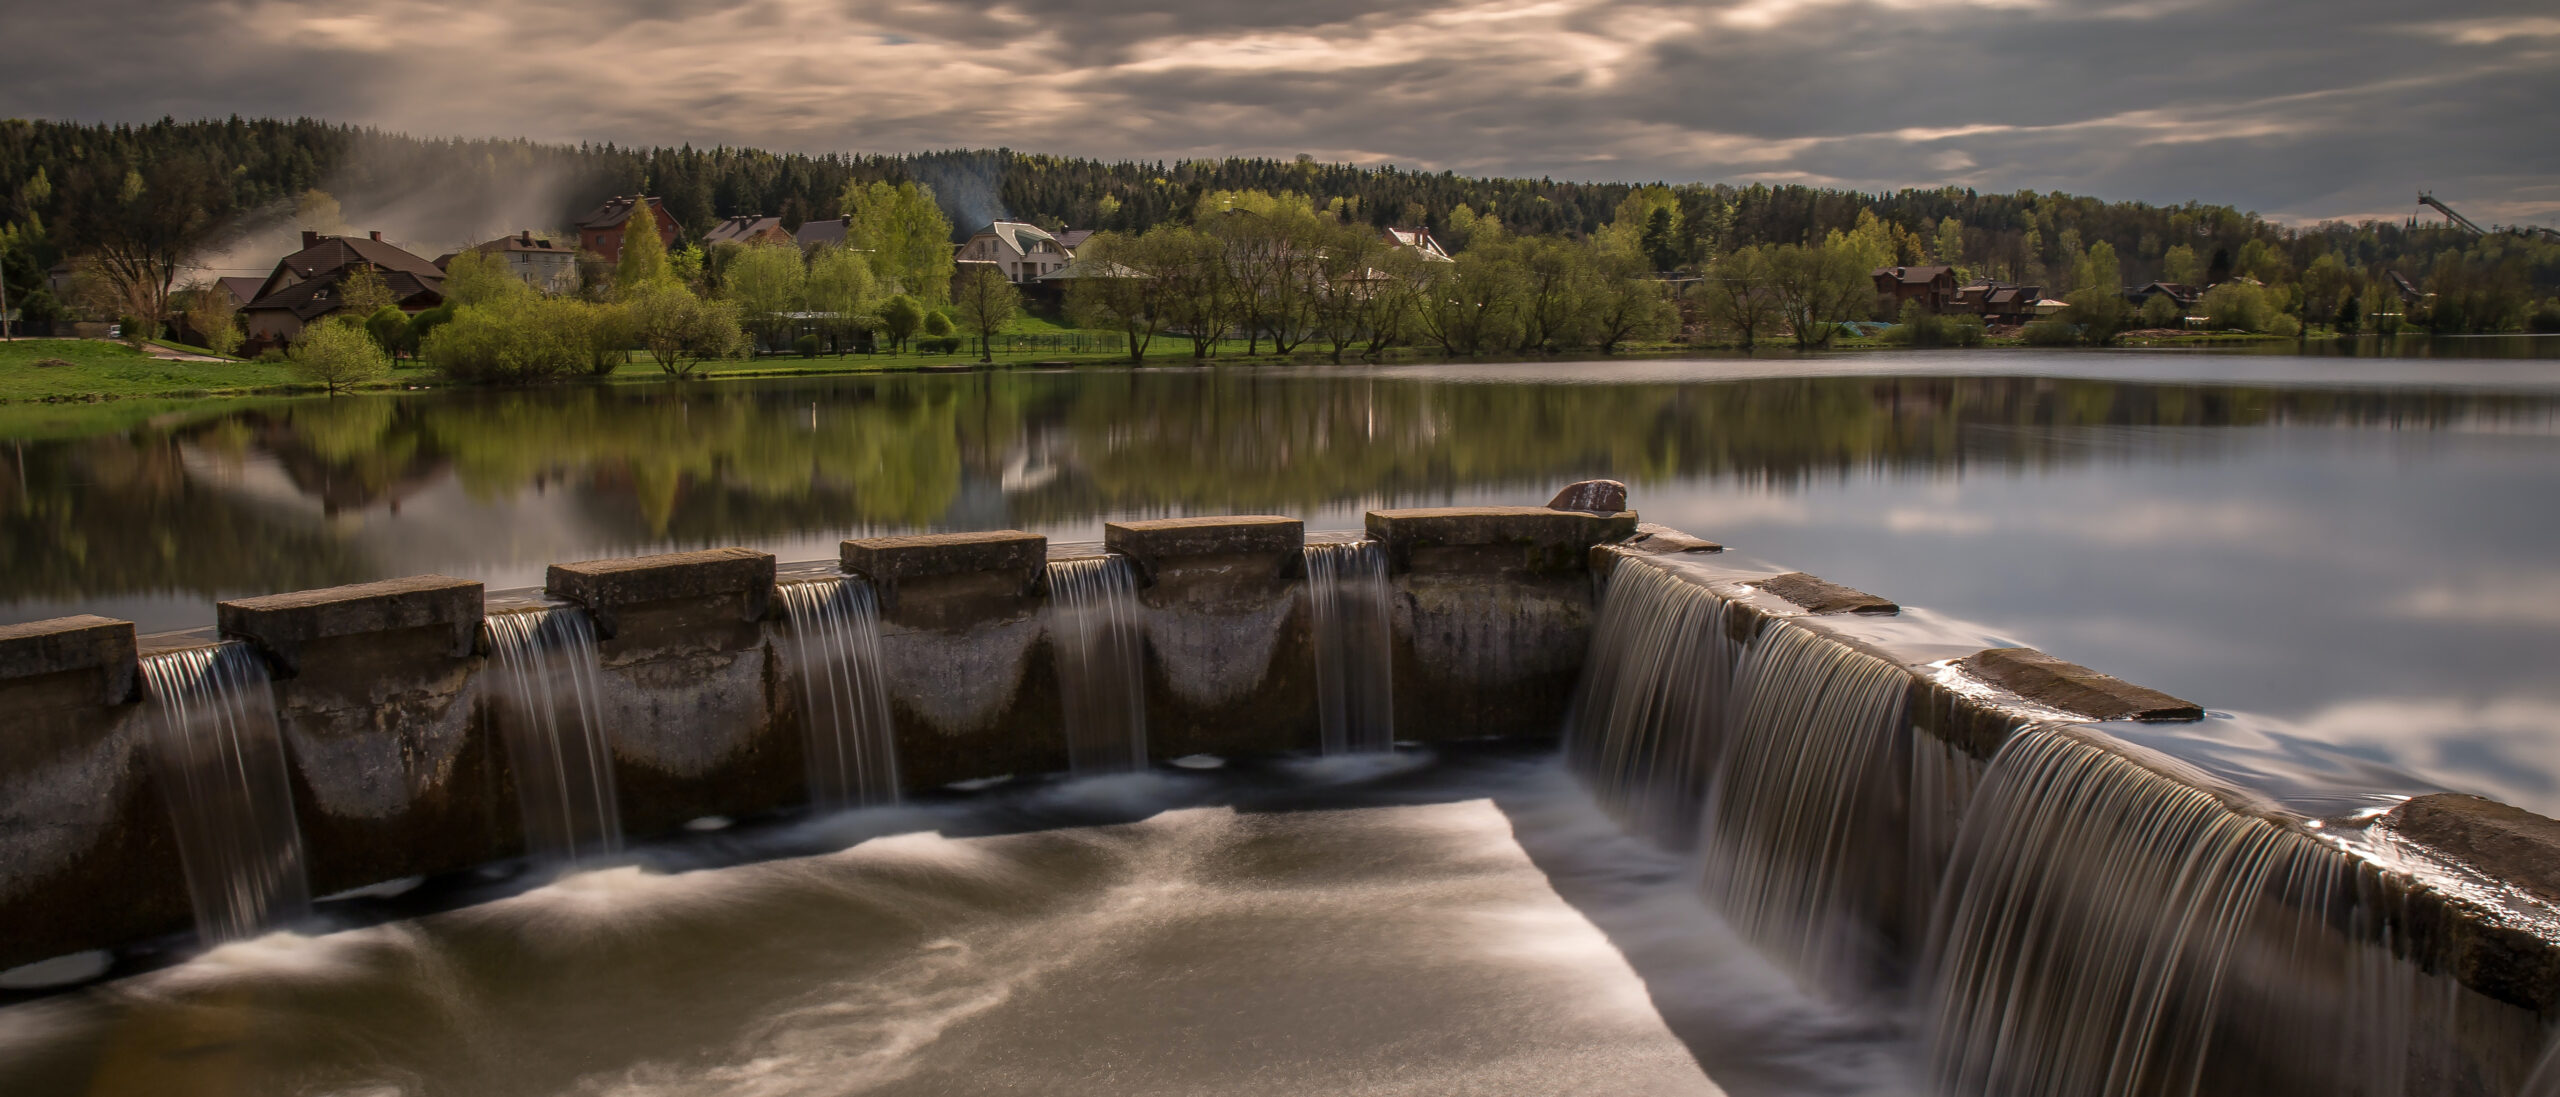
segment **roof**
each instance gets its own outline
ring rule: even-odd
[[[615,196],[575,223],[577,228],[584,229],[603,229],[620,225],[629,218],[635,202],[644,201],[650,203],[653,214],[657,216],[661,225],[665,224],[663,201],[655,197]]]
[[[289,269],[299,278],[311,279],[361,263],[368,263],[387,272],[406,271],[422,278],[441,279],[442,273],[431,261],[392,244],[370,237],[322,236],[280,261],[280,266]]]
[[[253,276],[228,276],[214,279],[216,287],[229,293],[239,305],[244,305],[255,299],[259,289],[266,279]]]
[[[806,250],[821,246],[841,245],[847,236],[848,219],[808,221],[801,224],[794,234],[795,242]]]
[[[726,218],[703,235],[702,243],[706,245],[727,242],[746,242],[763,236],[784,234],[779,217],[752,215],[740,215]]]
[[[1062,246],[1071,251],[1081,246],[1096,233],[1096,230],[1086,229],[1070,229],[1054,234],[1056,239]]]
[[[243,308],[253,311],[287,310],[306,322],[341,308],[341,298],[333,291],[348,271],[345,267],[321,277],[302,281],[259,299]],[[441,302],[442,277],[426,278],[409,271],[386,271],[382,277],[396,304],[406,309],[414,305],[428,307]]]
[[[1449,256],[1425,228],[1408,230],[1390,227],[1383,230],[1392,245],[1414,249],[1426,258],[1436,260],[1450,260]]]
[[[1095,259],[1074,259],[1063,266],[1037,276],[1035,281],[1057,281],[1093,278],[1143,278],[1148,276],[1143,272],[1121,264]]]
[[[996,221],[972,236],[993,234],[1017,252],[1026,253],[1030,250],[1024,239],[1058,241],[1054,235],[1034,225],[1019,222]]]
[[[1943,277],[1952,279],[1954,272],[1952,267],[1941,265],[1927,266],[1902,266],[1879,268],[1871,272],[1871,277],[1877,279],[1891,277],[1902,284],[1921,285],[1932,283]]]
[[[575,248],[564,246],[546,237],[536,237],[528,229],[515,234],[472,246],[469,250],[486,253],[522,252],[537,253],[574,254]]]

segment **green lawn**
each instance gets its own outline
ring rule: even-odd
[[[47,398],[69,399],[215,395],[293,389],[299,384],[284,365],[252,362],[185,362],[154,359],[122,343],[102,340],[24,339],[0,342],[0,400],[11,404]],[[68,362],[68,366],[38,366],[47,359]]]

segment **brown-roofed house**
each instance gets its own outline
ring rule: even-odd
[[[1876,269],[1870,273],[1876,287],[1878,308],[1883,316],[1898,316],[1905,303],[1917,300],[1930,313],[1946,312],[1954,303],[1959,288],[1954,269],[1948,266],[1896,266]]]
[[[756,215],[742,215],[726,218],[703,235],[700,243],[706,248],[719,243],[732,242],[744,245],[757,243],[791,245],[795,243],[794,235],[782,227],[780,218]]]
[[[251,302],[243,308],[243,329],[251,347],[271,346],[292,341],[311,322],[338,311],[343,306],[338,292],[339,282],[358,269],[371,268],[383,279],[397,306],[413,314],[442,304],[443,271],[432,262],[382,240],[379,231],[364,236],[323,236],[305,230],[301,249],[283,258],[272,273],[260,283]]]
[[[534,234],[528,229],[476,245],[464,250],[498,256],[520,280],[540,291],[554,294],[574,291],[580,286],[575,251],[563,242]],[[449,269],[450,261],[461,253],[457,252],[438,257],[434,264],[441,269]]]
[[[1953,311],[1975,313],[1991,323],[2024,323],[2037,317],[2036,305],[2043,295],[2040,286],[2015,285],[1996,281],[1988,281],[1962,287],[1957,291]]]
[[[594,253],[609,262],[618,261],[622,245],[624,224],[629,220],[635,203],[647,202],[663,244],[672,248],[679,234],[674,220],[667,212],[661,200],[655,197],[616,196],[576,222],[581,250]]]
[[[842,218],[827,220],[813,220],[802,223],[793,235],[794,241],[806,252],[824,246],[841,246],[846,240],[849,220]]]

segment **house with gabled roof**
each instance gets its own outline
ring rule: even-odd
[[[659,198],[640,196],[615,196],[576,222],[581,250],[594,253],[610,263],[618,261],[623,239],[624,227],[638,203],[647,202],[663,244],[672,249],[679,235],[677,226]]]
[[[848,233],[849,220],[844,218],[804,221],[793,233],[793,240],[805,253],[827,246],[843,246]]]
[[[528,229],[462,250],[497,256],[522,281],[540,291],[555,294],[576,291],[580,282],[575,250],[560,241],[534,234]],[[436,258],[435,266],[449,271],[450,262],[462,252],[454,252]]]
[[[1017,283],[1031,282],[1068,264],[1073,259],[1073,249],[1056,235],[1029,223],[997,221],[975,233],[958,247],[954,260],[963,263],[991,263],[1010,281]]]
[[[435,263],[382,240],[380,231],[363,236],[324,236],[307,230],[302,234],[303,248],[281,259],[273,272],[259,284],[252,301],[242,308],[242,328],[251,346],[269,346],[291,342],[309,324],[343,309],[340,283],[360,269],[371,269],[383,280],[397,306],[412,315],[443,303],[443,271]]]
[[[719,243],[792,245],[796,243],[794,234],[782,228],[781,218],[751,214],[734,216],[725,219],[704,234],[700,243],[706,249]]]
[[[1960,286],[1953,267],[1941,265],[1884,267],[1873,270],[1871,276],[1876,288],[1879,314],[1888,317],[1898,316],[1905,303],[1917,301],[1930,313],[1942,313],[1954,304]]]

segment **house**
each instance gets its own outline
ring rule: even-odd
[[[706,249],[719,243],[792,245],[797,242],[793,233],[782,228],[780,218],[756,215],[740,215],[726,218],[703,235],[701,243]]]
[[[382,240],[380,231],[363,236],[325,236],[305,230],[302,235],[303,248],[281,259],[274,271],[260,283],[251,301],[242,309],[242,327],[251,347],[272,346],[293,341],[310,322],[338,312],[343,305],[338,285],[357,270],[370,269],[380,276],[398,308],[413,314],[442,304],[443,271],[430,261]]]
[[[581,250],[593,253],[612,263],[619,260],[623,237],[623,227],[630,217],[635,204],[646,202],[655,220],[662,243],[671,248],[678,237],[677,226],[659,198],[640,196],[616,196],[576,222]]]
[[[528,285],[543,292],[555,294],[576,291],[580,282],[575,251],[547,237],[537,237],[528,229],[514,234],[476,245],[464,250],[501,257],[511,272]],[[434,264],[440,269],[447,269],[458,252],[439,257]]]
[[[237,312],[256,299],[259,289],[266,279],[258,276],[227,276],[213,279],[210,288],[216,293],[222,295],[222,299],[232,311]]]
[[[2127,303],[2138,308],[2146,305],[2155,297],[2169,297],[2177,306],[2182,316],[2193,309],[2200,296],[2200,290],[2184,284],[2155,281],[2126,291],[2125,296]]]
[[[1453,262],[1452,258],[1425,229],[1419,228],[1407,230],[1390,227],[1383,231],[1388,241],[1392,246],[1409,249],[1428,261]]]
[[[1876,269],[1870,273],[1876,287],[1878,314],[1890,317],[1899,315],[1906,302],[1918,302],[1929,313],[1943,313],[1953,306],[1959,287],[1958,280],[1951,266],[1897,266]]]
[[[1988,323],[2024,323],[2035,318],[2037,304],[2042,298],[2042,287],[2016,285],[1994,281],[1988,281],[1959,288],[1952,304],[1952,311],[1981,315]]]
[[[848,229],[848,219],[839,218],[830,220],[816,220],[803,222],[793,234],[793,240],[805,253],[813,251],[820,247],[844,245]]]
[[[991,263],[1013,283],[1031,282],[1067,264],[1073,257],[1073,251],[1056,236],[1036,226],[1019,222],[997,221],[980,230],[959,246],[955,258],[960,263]]]

